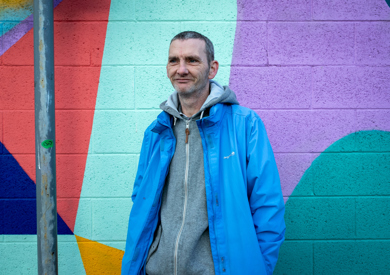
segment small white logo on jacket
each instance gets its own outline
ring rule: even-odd
[[[234,150],[230,155],[224,157],[224,159],[226,159],[230,158],[230,157],[235,155],[235,154]]]

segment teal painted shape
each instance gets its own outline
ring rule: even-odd
[[[390,256],[390,193],[390,132],[382,131],[361,131],[349,135],[337,141],[318,156],[306,172],[290,197],[286,204],[286,242],[282,246],[275,274],[386,274],[390,268],[388,260]],[[313,268],[305,268],[301,265],[308,261]]]
[[[137,1],[135,8],[136,16],[136,20],[161,20],[184,21],[231,21],[235,22],[237,17],[237,2],[230,0],[199,0],[195,1],[183,0],[184,1],[176,0],[156,0],[154,1]]]
[[[308,274],[312,274],[313,268],[313,243],[309,241],[290,241],[283,243],[282,248],[280,252],[277,264],[274,274],[299,275]]]
[[[73,274],[82,275],[86,274],[82,259],[76,238],[74,235],[68,236],[63,235],[58,237],[58,265],[59,275],[66,275]]]
[[[185,30],[199,31],[210,38],[215,44],[216,57],[222,65],[216,79],[226,86],[229,82],[230,70],[235,34],[237,4],[235,0],[197,1],[167,0],[144,1],[112,0],[111,4],[95,111],[93,126],[74,232],[78,236],[105,243],[119,243],[115,246],[123,249],[126,237],[129,214],[131,209],[131,193],[144,131],[160,112],[159,105],[174,91],[166,74],[166,65],[170,40],[178,33]],[[203,5],[205,9],[198,9]]]
[[[314,270],[314,274],[343,274],[347,275],[356,274],[389,274],[390,266],[389,258],[390,256],[390,240],[360,240],[358,241],[331,241],[314,243],[314,259],[315,265]]]
[[[311,166],[304,174],[300,182],[294,190],[290,198],[297,196],[335,196],[378,195],[390,195],[389,172],[390,133],[385,131],[359,131],[351,134],[335,142],[329,147],[317,158],[313,162]]]
[[[5,275],[25,274],[30,275],[38,274],[37,261],[37,235],[4,235],[4,240],[0,244],[0,274]],[[76,239],[74,235],[58,235],[58,275],[66,275],[73,274],[82,275],[86,274],[81,257]]]
[[[12,28],[31,15],[32,15],[33,9],[33,1],[25,1],[25,3],[22,3],[17,6],[15,6],[15,4],[8,5],[4,3],[1,10],[0,11],[0,21],[6,22],[8,23],[3,25],[2,32],[0,32],[0,36],[5,33],[12,29]]]

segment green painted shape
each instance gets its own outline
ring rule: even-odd
[[[279,260],[274,274],[384,274],[389,270],[390,242],[382,239],[389,239],[390,235],[390,132],[382,131],[361,131],[349,135],[334,143],[316,158],[304,175],[287,202],[285,218],[286,224],[286,240],[281,248]],[[308,260],[314,269],[301,267]],[[292,264],[301,257],[306,258],[302,263]]]
[[[47,148],[45,149],[51,148],[55,145],[54,144],[53,140],[48,139],[48,140],[43,141],[41,144],[42,147]]]
[[[235,35],[237,4],[236,0],[220,0],[212,1],[204,0],[196,2],[187,0],[158,0],[152,1],[112,0],[111,4],[100,77],[89,149],[75,226],[74,234],[91,240],[110,243],[117,242],[117,247],[123,249],[126,238],[129,213],[132,205],[131,195],[138,158],[145,129],[161,111],[158,106],[174,91],[166,73],[166,65],[170,40],[178,33],[185,30],[200,31],[215,43],[215,55],[221,66],[216,78],[222,85],[228,85]],[[207,7],[200,10],[200,6]]]

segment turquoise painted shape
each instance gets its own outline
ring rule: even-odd
[[[2,9],[0,9],[0,21],[7,22],[7,24],[4,24],[3,29],[2,27],[2,32],[0,32],[0,36],[5,33],[12,29],[12,28],[31,15],[32,15],[33,9],[33,1],[25,1],[26,3],[20,5],[15,7],[15,4],[9,5],[9,6],[5,3],[2,4]]]
[[[390,143],[390,132],[382,131],[359,131],[351,134],[335,142],[329,147],[317,158],[313,162],[311,166],[304,174],[301,180],[290,197],[299,196],[329,196],[384,195],[390,195],[389,171],[389,161]],[[379,184],[377,183],[387,183],[388,184]]]
[[[385,274],[389,271],[388,259],[390,255],[390,192],[390,132],[382,131],[361,131],[349,135],[335,142],[319,156],[315,160],[305,173],[286,204],[286,241],[282,246],[275,274]]]
[[[2,275],[9,275],[22,274],[31,275],[38,274],[37,261],[37,235],[4,235],[4,240],[0,244],[0,270]],[[82,275],[86,274],[76,239],[74,235],[58,235],[58,275],[66,275],[73,274]]]
[[[170,40],[178,33],[185,30],[199,31],[210,38],[215,44],[216,57],[221,63],[220,71],[215,79],[225,86],[229,83],[230,70],[235,34],[237,6],[236,0],[222,0],[210,1],[168,0],[144,1],[112,0],[108,24],[94,118],[88,154],[74,232],[78,236],[101,242],[117,241],[121,250],[126,237],[128,220],[131,207],[131,193],[144,131],[160,112],[159,105],[174,91],[166,74],[166,65]],[[213,20],[213,24],[209,24],[209,20]],[[207,8],[199,9],[200,5]]]

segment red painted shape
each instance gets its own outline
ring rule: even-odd
[[[34,79],[34,70],[33,66],[0,66],[0,110],[34,110],[34,89],[33,85]],[[8,51],[3,55],[8,55]]]
[[[3,125],[4,129],[3,138],[3,143],[9,152],[18,160],[17,157],[18,154],[35,154],[35,141],[34,133],[35,129],[34,114],[34,110],[13,110],[11,111],[5,111],[3,114]]]
[[[56,110],[56,133],[57,145],[56,150],[57,154],[87,154],[90,139],[91,129],[92,129],[94,110]]]
[[[97,93],[110,6],[110,0],[64,0],[54,9],[54,28],[55,54],[56,122],[57,176],[58,212],[69,227],[73,232],[87,157]],[[0,69],[0,109],[3,119],[3,143],[30,177],[35,181],[34,112],[33,47],[33,30],[31,30],[8,50],[3,54]]]
[[[65,67],[61,66],[56,68],[55,75],[56,73],[56,80],[55,84],[56,92],[55,101],[56,109],[77,110],[94,110],[96,98],[96,85],[91,86],[90,83],[99,79],[100,71],[100,67],[71,67],[67,66]]]

